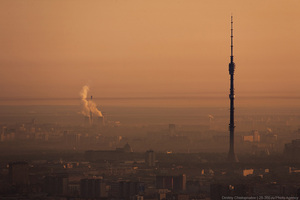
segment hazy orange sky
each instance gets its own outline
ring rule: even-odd
[[[235,82],[237,95],[253,96],[258,94],[291,95],[300,96],[300,0],[294,0],[187,0],[88,0],[0,0],[0,7],[0,98],[77,98],[83,85],[88,84],[96,97],[128,97],[179,96],[203,94],[229,95],[229,84],[228,64],[230,60],[230,14],[234,15],[234,60],[236,64]]]

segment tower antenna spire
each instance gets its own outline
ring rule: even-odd
[[[231,52],[230,61],[233,62],[233,17],[231,14],[231,30],[230,28],[231,32],[231,37],[230,35],[231,41]]]
[[[231,14],[231,62],[233,62],[233,17]]]

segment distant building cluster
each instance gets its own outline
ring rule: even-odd
[[[106,123],[100,126],[91,124],[90,121],[77,126],[62,126],[58,124],[37,123],[34,119],[28,123],[1,124],[1,134],[0,149],[10,149],[0,155],[0,199],[88,200],[110,199],[147,200],[162,200],[173,199],[192,200],[197,199],[214,200],[235,196],[256,196],[264,195],[300,197],[300,172],[299,157],[300,153],[299,130],[286,128],[290,125],[272,126],[268,117],[257,120],[261,127],[257,129],[240,129],[235,132],[235,153],[239,154],[239,162],[234,165],[227,162],[223,152],[227,152],[229,137],[227,130],[218,129],[216,123],[218,116],[209,116],[209,124],[187,125],[168,124],[151,126],[124,126]],[[93,123],[98,123],[94,116]]]
[[[254,163],[246,161],[240,156],[242,165],[233,166],[225,161],[217,162],[218,157],[211,155],[199,154],[161,153],[150,150],[143,153],[133,152],[128,143],[123,148],[119,148],[114,151],[95,151],[91,158],[89,150],[81,157],[76,156],[78,160],[69,161],[61,159],[57,160],[50,159],[40,160],[13,162],[1,166],[0,193],[0,198],[19,199],[21,194],[26,199],[58,199],[62,200],[73,199],[79,200],[98,199],[135,199],[144,200],[185,199],[190,200],[195,199],[218,200],[225,196],[229,197],[240,196],[258,196],[262,195],[277,196],[287,196],[300,197],[300,168],[298,164],[289,162],[289,166],[283,163],[277,163],[270,159],[258,160]],[[297,145],[297,141],[292,144]]]

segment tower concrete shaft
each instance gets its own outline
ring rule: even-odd
[[[238,160],[235,154],[234,149],[234,131],[235,127],[234,122],[234,101],[235,97],[234,90],[234,78],[235,64],[233,61],[233,18],[231,15],[231,53],[229,66],[230,82],[230,92],[229,96],[230,102],[230,122],[229,126],[230,136],[230,143],[228,157],[228,161],[231,162],[238,162]]]

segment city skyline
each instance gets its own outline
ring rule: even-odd
[[[1,0],[0,5],[0,71],[1,75],[0,84],[0,199],[85,200],[89,199],[156,200],[175,199],[179,200],[260,199],[300,199],[300,81],[298,77],[300,61],[298,54],[300,50],[299,0],[230,1],[204,0],[153,0],[149,1],[127,0],[42,0]]]

